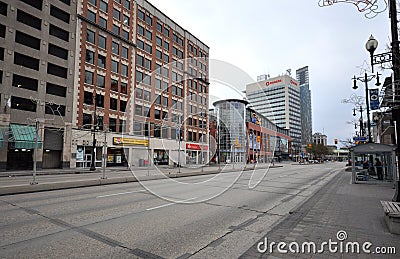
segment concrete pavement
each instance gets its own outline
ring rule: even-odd
[[[361,184],[350,184],[351,172],[343,172],[336,177],[304,204],[290,213],[286,219],[276,226],[266,235],[255,243],[241,258],[399,258],[400,250],[400,236],[389,233],[383,217],[383,210],[379,200],[391,200],[394,193],[393,184],[385,183],[377,185]],[[289,244],[295,242],[301,245],[305,242],[316,242],[318,251],[320,243],[330,240],[340,243],[338,238],[341,234],[345,239],[341,242],[345,245],[349,242],[357,242],[361,245],[367,242],[371,242],[370,254],[365,252],[360,248],[360,253],[345,253],[345,248],[343,253],[338,252],[330,252],[326,246],[321,253],[292,253],[286,245],[287,254],[279,252],[276,246],[271,251],[269,247],[273,242]],[[377,254],[385,249],[386,254]],[[392,252],[394,246],[396,255]],[[264,250],[267,242],[267,251]]]
[[[247,165],[245,169],[242,164],[231,164],[216,166],[193,167],[171,168],[167,166],[132,168],[120,167],[106,168],[103,178],[103,170],[98,167],[95,171],[91,171],[87,168],[39,170],[36,174],[35,181],[33,181],[33,171],[18,171],[0,172],[0,195],[15,194],[42,191],[48,191],[62,189],[85,187],[101,185],[124,183],[159,179],[185,177],[208,174],[213,174],[244,170],[248,171],[255,169],[274,167],[281,167],[285,163],[277,164],[273,166],[267,164]]]

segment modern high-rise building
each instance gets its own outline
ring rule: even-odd
[[[297,70],[296,71],[296,78],[299,83],[300,87],[300,102],[301,124],[301,142],[303,146],[307,144],[312,143],[312,115],[311,96],[311,92],[309,86],[309,75],[308,66],[306,66]]]
[[[280,127],[289,130],[289,135],[292,139],[292,151],[300,150],[301,140],[301,128],[300,105],[300,90],[298,81],[288,75],[284,75],[272,78],[266,77],[259,77],[260,81],[246,85],[246,96],[252,108],[267,118]]]
[[[64,0],[56,1],[30,0],[0,0],[0,7],[0,140],[0,170],[32,169],[34,161],[34,150],[37,146],[36,164],[38,168],[55,168],[68,167],[71,156],[71,122],[74,111],[72,104],[74,96],[75,61],[77,56],[76,31],[77,22],[76,17],[77,1]],[[36,138],[36,130],[39,136]]]
[[[209,47],[148,2],[144,0],[76,0],[45,1],[41,0],[0,0],[0,106],[0,170],[11,169],[32,169],[33,151],[38,139],[37,168],[89,167],[94,153],[96,167],[102,166],[104,156],[107,166],[129,165],[142,166],[152,163],[159,164],[171,164],[176,162],[180,149],[182,159],[181,164],[206,162],[208,153],[208,103]],[[39,135],[35,139],[37,126]]]

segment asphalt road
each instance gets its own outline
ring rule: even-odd
[[[312,195],[344,168],[344,163],[329,163],[318,165],[285,165],[284,167],[258,170],[254,172],[249,171],[159,180],[62,190],[56,191],[14,195],[0,197],[0,258],[134,258],[138,257],[149,258],[163,257],[168,258],[186,257],[201,258],[230,258],[239,256],[248,249],[289,213]]]

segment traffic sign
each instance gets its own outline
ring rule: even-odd
[[[353,140],[356,141],[367,141],[367,137],[363,136],[359,137],[353,137]]]

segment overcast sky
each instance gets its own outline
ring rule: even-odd
[[[309,66],[310,86],[312,97],[313,132],[324,132],[328,137],[328,144],[333,144],[334,137],[343,140],[353,137],[354,126],[347,123],[353,120],[352,111],[354,105],[341,103],[343,99],[349,99],[352,94],[365,96],[364,84],[359,82],[360,89],[352,90],[352,77],[364,74],[363,68],[369,70],[369,54],[365,49],[365,44],[371,33],[380,43],[375,53],[386,52],[390,39],[390,24],[387,10],[371,19],[366,18],[364,13],[360,13],[354,5],[346,3],[340,3],[327,7],[319,7],[318,0],[256,0],[252,1],[212,0],[150,0],[150,2],[169,17],[198,38],[210,47],[210,58],[220,60],[240,69],[254,81],[260,74],[269,74],[274,77],[285,73],[290,67],[295,79],[295,70],[304,66]],[[240,98],[238,91],[229,91],[222,85],[211,83],[210,88],[211,100],[229,98]],[[375,68],[383,74],[381,82],[391,71]],[[379,0],[379,9],[385,9],[385,0]],[[245,90],[245,85],[241,82],[235,87],[239,90]],[[374,81],[370,83],[370,88],[374,87]],[[210,66],[210,75],[214,74]]]

